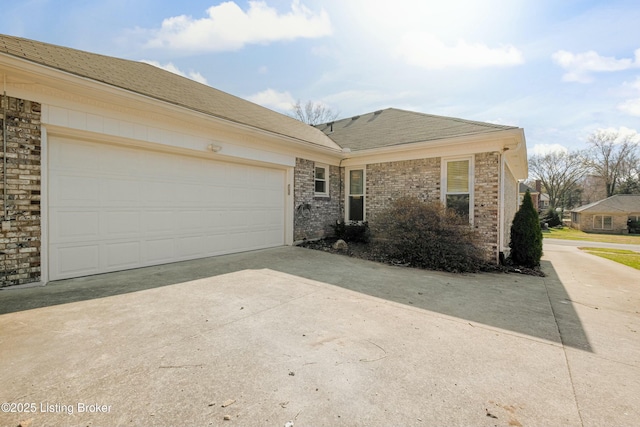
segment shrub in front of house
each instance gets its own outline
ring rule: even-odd
[[[393,262],[416,267],[454,272],[467,272],[478,271],[487,264],[484,258],[484,253],[479,244],[479,238],[466,219],[460,217],[452,210],[448,210],[440,202],[424,202],[415,197],[403,197],[394,201],[391,207],[377,215],[371,222],[372,233],[380,253]]]
[[[347,224],[343,221],[337,221],[335,225],[333,226],[334,234],[337,239],[341,239],[348,242],[368,243],[370,238],[370,231],[368,223],[366,221],[361,223]]]
[[[542,253],[542,234],[539,216],[533,205],[529,190],[526,191],[522,204],[514,218],[511,228],[510,252],[509,259],[512,264],[532,268],[539,266]]]
[[[550,209],[546,211],[543,217],[541,222],[546,224],[550,227],[555,227],[561,225],[562,225],[562,221],[557,211],[551,208]]]

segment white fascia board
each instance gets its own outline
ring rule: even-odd
[[[359,164],[383,163],[393,161],[400,161],[427,158],[461,156],[486,152],[501,152],[517,147],[521,133],[519,129],[498,131],[485,134],[464,136],[433,141],[427,141],[353,152],[345,155],[344,166]]]

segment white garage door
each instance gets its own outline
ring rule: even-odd
[[[49,279],[53,280],[127,269],[216,255],[284,245],[285,170],[237,164],[103,144],[51,137],[49,150]]]

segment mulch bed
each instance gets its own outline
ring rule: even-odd
[[[369,243],[353,242],[349,242],[347,250],[334,249],[333,246],[337,239],[333,238],[326,238],[324,239],[303,241],[299,246],[311,249],[372,261],[383,263],[396,266],[411,267],[410,265],[394,259],[385,254],[377,245]],[[495,272],[514,273],[542,277],[547,276],[538,268],[534,269],[520,266],[500,265],[488,264],[479,271],[484,272]]]

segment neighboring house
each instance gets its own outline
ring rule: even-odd
[[[550,206],[550,199],[548,194],[546,193],[539,193],[539,195],[538,208],[539,212],[544,212],[548,210]]]
[[[56,280],[283,245],[325,236],[337,220],[370,221],[395,198],[405,195],[443,202],[465,215],[482,236],[488,258],[496,262],[508,246],[510,225],[517,208],[518,181],[527,177],[527,156],[523,129],[391,109],[387,109],[315,127],[148,64],[105,56],[0,34],[0,72],[4,89],[1,106],[3,137],[1,260],[0,286]]]
[[[521,205],[527,190],[530,192],[531,197],[533,206],[539,210],[539,202],[540,192],[532,188],[521,182],[519,184],[519,205]]]
[[[632,195],[620,194],[586,205],[582,206],[571,211],[571,226],[582,231],[589,232],[619,234],[628,234],[630,223],[640,221],[640,195]]]

